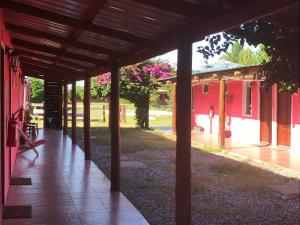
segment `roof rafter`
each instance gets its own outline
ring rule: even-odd
[[[41,31],[9,23],[6,23],[6,28],[9,30],[17,33],[26,35],[39,38],[43,38],[52,41],[65,45],[69,45],[69,46],[96,53],[115,57],[116,58],[125,56],[128,55],[120,52],[118,52],[105,48],[77,41],[71,41],[67,38]]]
[[[19,39],[12,39],[12,42],[14,45],[23,47],[38,51],[56,55],[59,55],[67,58],[74,59],[80,61],[91,63],[99,66],[102,65],[106,64],[107,62],[102,60],[90,57],[77,54],[68,52],[65,52],[61,50],[56,48],[50,47],[43,45],[35,44],[31,42],[26,41]]]
[[[48,63],[41,61],[27,58],[23,57],[19,57],[21,58],[21,62],[24,63],[38,66],[48,68],[55,70],[64,72],[68,73],[83,74],[87,72],[81,71],[80,71],[72,69],[57,65],[54,65],[50,63]]]
[[[180,0],[167,0],[163,1],[159,0],[130,0],[138,3],[156,8],[174,13],[184,15],[185,17],[192,18],[204,18],[208,16],[212,17],[211,16],[215,15],[215,13],[219,11],[219,8],[210,7],[207,5],[201,5],[193,3]]]
[[[43,75],[47,74],[51,74],[56,75],[59,77],[60,75],[60,79],[65,78],[68,80],[71,79],[75,80],[78,79],[82,79],[86,77],[86,74],[82,73],[70,73],[62,72],[60,69],[59,71],[54,68],[48,68],[38,65],[34,65],[27,63],[22,62],[21,65],[23,73],[26,75],[31,76],[25,71],[30,71],[38,73]]]
[[[33,59],[38,59],[46,61],[48,61],[52,62],[55,58],[51,57],[36,53],[24,50],[18,49],[17,47],[16,52],[16,54],[24,58],[29,58],[35,60]],[[77,69],[86,70],[90,69],[90,68],[85,66],[68,61],[66,60],[60,59],[55,61],[57,62],[57,63],[66,65],[67,66],[72,67]]]
[[[234,10],[222,14],[212,19],[208,19],[207,21],[194,21],[191,23],[182,27],[177,28],[172,31],[169,31],[169,33],[165,34],[153,41],[156,46],[136,53],[134,56],[120,61],[120,65],[124,66],[151,58],[155,56],[163,54],[173,50],[177,48],[178,42],[182,34],[190,33],[192,42],[203,40],[206,35],[208,35],[226,30],[239,26],[242,23],[246,23],[256,19],[259,19],[268,15],[284,10],[289,7],[298,2],[298,0],[267,0],[263,1],[259,0],[253,0],[245,4],[238,7]],[[172,36],[169,35],[170,32]]]
[[[140,44],[146,44],[150,42],[148,40],[134,34],[117,30],[111,28],[90,23],[77,19],[63,15],[50,11],[45,10],[34,6],[22,3],[9,0],[2,0],[0,3],[0,7],[8,9],[17,12],[29,15],[48,20],[62,24],[83,29],[97,34],[103,35],[130,42]]]
[[[64,77],[62,78],[61,74],[55,73],[44,73],[37,70],[27,68],[23,66],[22,71],[25,76],[33,77],[46,80],[53,80],[62,81],[66,81],[66,82],[74,80],[74,77]]]

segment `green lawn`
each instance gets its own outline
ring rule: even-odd
[[[106,122],[103,122],[103,103],[99,103],[93,102],[92,101],[90,111],[91,127],[107,127],[108,125],[108,116],[109,118],[108,111],[108,104],[105,104],[105,109],[106,113],[105,116]],[[172,117],[170,116],[151,116],[150,119],[150,127],[161,126],[171,126],[172,124]],[[77,112],[78,116],[77,121],[77,126],[79,127],[83,127],[83,103],[78,101],[77,106]],[[127,127],[132,128],[136,127],[136,123],[134,115],[128,115],[126,118],[126,122],[121,122],[121,127]],[[126,109],[129,110],[133,110],[135,109],[133,104],[126,104]],[[35,119],[35,120],[39,125],[39,127],[43,127],[43,120],[41,119]],[[151,110],[163,110],[167,107],[162,107],[162,109],[158,108],[151,108]],[[71,126],[71,118],[69,115],[69,126]]]

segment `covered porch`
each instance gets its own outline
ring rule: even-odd
[[[39,132],[38,138],[45,138],[49,142],[43,146],[37,148],[40,157],[36,158],[34,152],[28,152],[19,156],[16,161],[16,165],[13,176],[22,177],[30,177],[32,180],[32,185],[25,185],[11,186],[7,196],[7,205],[32,205],[32,218],[24,219],[11,219],[0,222],[0,224],[14,225],[49,224],[95,225],[144,225],[149,224],[144,218],[127,199],[121,192],[110,192],[110,181],[99,169],[92,161],[84,161],[84,152],[76,145],[72,145],[71,139],[59,130],[49,129],[44,129]]]
[[[278,147],[266,144],[256,144],[246,143],[242,141],[234,139],[226,138],[224,144],[224,151],[230,154],[236,155],[236,156],[248,158],[254,161],[258,161],[263,162],[270,163],[274,165],[292,170],[296,172],[300,172],[300,154],[298,149],[291,149],[284,147]],[[213,148],[218,148],[219,143],[217,134],[202,133],[193,129],[192,134],[192,140],[201,143],[201,144],[210,146]]]
[[[120,142],[120,121],[119,117],[120,81],[119,71],[121,67],[139,62],[178,48],[177,77],[176,92],[182,94],[176,96],[176,182],[175,186],[176,204],[176,225],[191,225],[191,93],[192,43],[201,40],[207,35],[225,30],[256,19],[268,16],[291,7],[295,8],[296,0],[276,1],[187,1],[142,1],[138,0],[106,1],[93,0],[87,1],[68,1],[2,0],[0,4],[1,10],[0,19],[1,31],[6,38],[1,37],[1,188],[2,207],[12,204],[29,204],[33,206],[33,216],[29,219],[16,219],[4,220],[1,224],[119,224],[147,224],[147,222],[121,193],[120,181],[121,177],[120,160],[121,155]],[[32,76],[45,80],[45,127],[58,130],[45,129],[39,134],[49,142],[39,149],[40,155],[34,162],[30,152],[18,158],[14,167],[14,157],[17,153],[17,148],[12,150],[6,143],[7,132],[6,127],[10,116],[13,112],[11,106],[6,110],[5,105],[15,100],[11,98],[13,92],[11,81],[26,76]],[[107,71],[111,72],[110,120],[111,146],[111,183],[91,161],[90,126],[90,78]],[[76,104],[76,83],[79,79],[84,81],[84,153],[77,147]],[[66,136],[68,127],[67,102],[68,84],[72,84],[72,140]],[[34,181],[31,186],[13,186],[8,183],[11,175],[29,177]],[[15,55],[19,56],[20,67],[13,71],[7,59]]]

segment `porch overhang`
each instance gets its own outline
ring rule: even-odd
[[[124,0],[120,1],[114,0],[104,0],[74,1],[70,2],[65,0],[44,2],[29,0],[24,1],[16,0],[2,0],[0,5],[3,9],[6,27],[10,32],[13,46],[21,58],[22,71],[24,75],[35,76],[46,79],[53,79],[70,81],[83,79],[88,76],[93,76],[110,70],[111,61],[117,62],[119,66],[123,66],[141,61],[167,52],[178,48],[179,38],[187,32],[193,42],[202,40],[204,36],[231,28],[252,20],[267,16],[282,25],[292,23],[285,19],[285,23],[277,18],[269,16],[297,4],[297,0],[238,1],[189,1]]]

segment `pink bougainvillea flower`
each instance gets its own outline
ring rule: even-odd
[[[98,78],[98,83],[102,85],[106,84],[110,81],[111,77],[111,73],[104,73],[106,74],[99,75]]]

